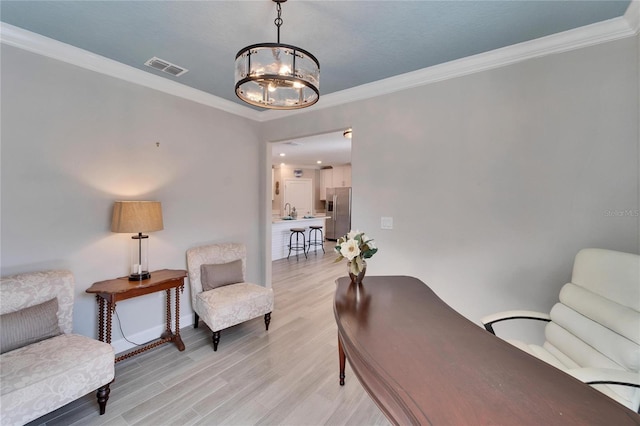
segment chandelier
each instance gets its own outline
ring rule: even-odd
[[[281,4],[287,0],[272,0],[277,5],[277,18],[273,21],[277,28],[277,43],[263,43],[250,45],[242,49],[237,53],[235,61],[235,92],[240,99],[252,105],[264,108],[286,110],[304,108],[315,104],[319,98],[319,62],[312,54],[305,50],[294,46],[280,43],[280,27],[283,22],[281,15]]]

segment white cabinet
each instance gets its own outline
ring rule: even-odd
[[[334,166],[333,169],[332,179],[333,185],[332,187],[351,187],[351,165],[346,165],[344,166]]]
[[[332,187],[333,183],[333,170],[329,168],[327,169],[320,169],[320,195],[319,200],[326,200],[326,189]]]
[[[351,187],[351,165],[346,165],[344,166],[333,166],[333,168],[327,169],[321,169],[320,178],[320,200],[326,200],[326,188],[347,187]]]

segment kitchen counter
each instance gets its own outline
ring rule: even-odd
[[[306,218],[300,217],[294,220],[272,219],[272,260],[282,259],[287,257],[289,252],[289,238],[291,233],[290,228],[306,228],[305,233],[305,240],[308,245],[309,231],[309,227],[313,225],[323,226],[323,235],[326,230],[325,221],[332,217],[322,215],[311,218]],[[314,246],[310,251],[321,250],[320,246]],[[300,258],[301,255],[304,260],[304,255],[299,253]]]
[[[307,218],[301,217],[299,217],[296,219],[287,220],[279,218],[277,219],[273,219],[272,222],[273,224],[280,223],[290,223],[299,225],[299,224],[303,222],[306,223],[313,220],[321,219],[323,220],[328,219],[331,217],[322,215],[320,216],[316,216]]]

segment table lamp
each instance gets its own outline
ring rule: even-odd
[[[163,223],[161,203],[156,201],[116,201],[114,205],[112,218],[111,231],[119,233],[138,233],[132,237],[131,270],[129,281],[138,281],[147,279],[151,277],[148,266],[148,235],[143,235],[143,232],[149,232],[163,230]]]

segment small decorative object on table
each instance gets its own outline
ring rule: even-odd
[[[338,239],[334,250],[340,255],[335,261],[338,262],[345,258],[348,260],[349,274],[352,283],[361,284],[366,272],[366,259],[370,258],[379,250],[375,247],[374,240],[370,238],[363,232],[351,230],[348,234]]]

